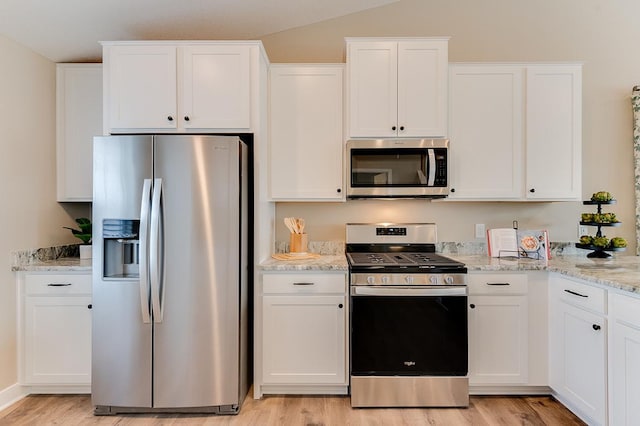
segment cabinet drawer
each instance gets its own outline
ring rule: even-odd
[[[27,295],[53,295],[51,296],[70,294],[85,294],[90,295],[92,292],[92,280],[90,274],[27,274],[25,277],[25,287]]]
[[[640,298],[632,297],[614,293],[610,295],[610,315],[614,316],[616,320],[619,320],[625,322],[634,327],[640,329]]]
[[[562,300],[575,306],[591,310],[602,314],[606,313],[606,290],[583,283],[560,277],[556,277],[555,281],[554,291],[557,297]]]
[[[301,293],[305,294],[314,293],[346,293],[346,275],[342,273],[333,274],[319,273],[294,273],[292,274],[263,274],[263,293]]]
[[[527,278],[526,274],[468,274],[469,295],[480,294],[526,294],[528,289],[527,284]]]

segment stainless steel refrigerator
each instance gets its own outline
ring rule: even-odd
[[[142,411],[236,413],[248,391],[248,210],[247,147],[237,136],[157,135],[94,137],[93,247],[92,401],[97,415]]]

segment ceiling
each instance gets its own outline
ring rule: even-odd
[[[171,40],[258,39],[262,36],[393,3],[400,0],[102,0],[1,0],[0,5],[0,34],[28,47],[55,62],[70,62],[99,61],[101,57],[101,47],[98,42],[112,40]]]

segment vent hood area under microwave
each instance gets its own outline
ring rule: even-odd
[[[373,139],[369,140],[347,140],[347,199],[433,198],[445,198],[449,193],[448,167],[449,139]]]

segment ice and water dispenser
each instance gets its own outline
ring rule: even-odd
[[[104,278],[135,278],[139,277],[139,220],[119,219],[103,219],[103,234],[104,248],[103,252]]]

